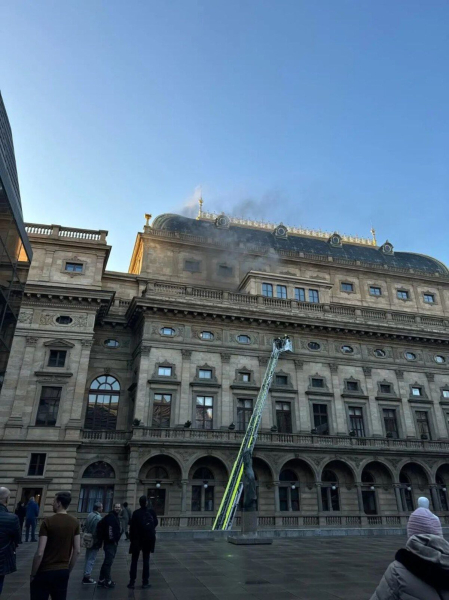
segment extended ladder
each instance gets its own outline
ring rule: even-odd
[[[287,351],[292,351],[292,345],[288,335],[281,338],[274,339],[272,352],[256,402],[253,412],[235,462],[220,506],[212,528],[214,530],[227,530],[231,528],[235,512],[239,501],[243,486],[241,482],[243,473],[243,454],[247,449],[252,453],[257,437],[259,427],[266,398],[270,388],[272,379],[280,354]]]

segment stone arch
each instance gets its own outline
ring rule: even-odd
[[[401,474],[407,474],[407,472],[411,472],[413,469],[417,474],[421,470],[424,474],[426,479],[425,483],[426,487],[432,480],[432,475],[427,465],[418,459],[411,460],[408,458],[402,461],[398,466],[398,474],[400,479]],[[406,468],[410,465],[416,465],[419,469],[413,468],[415,469]]]
[[[367,458],[362,464],[359,471],[360,477],[359,481],[361,481],[363,473],[366,469],[371,471],[374,469],[373,475],[376,482],[377,483],[385,485],[392,485],[395,480],[395,476],[390,466],[385,462],[381,459],[375,459]],[[380,481],[376,475],[376,471],[380,477]]]
[[[309,457],[300,456],[296,454],[286,454],[284,461],[281,464],[281,465],[277,471],[278,475],[285,466],[286,463],[295,460],[299,460],[303,462],[311,471],[315,482],[318,481],[318,474],[316,466],[310,459]]]
[[[259,481],[264,481],[271,483],[274,479],[273,469],[269,463],[263,458],[253,454],[253,467],[256,476]],[[266,476],[260,476],[264,474]]]
[[[435,483],[437,475],[441,476],[441,471],[443,471],[443,474],[447,469],[449,475],[449,461],[446,459],[442,459],[435,464],[432,470],[432,482]],[[449,486],[449,476],[447,481],[447,482]],[[442,478],[445,479],[446,475]]]
[[[337,476],[339,483],[347,485],[354,485],[356,480],[356,474],[354,469],[352,465],[344,460],[339,458],[335,458],[327,461],[321,468],[319,474],[319,480],[321,483],[324,470],[329,470],[334,471]]]
[[[95,369],[93,373],[89,375],[86,384],[86,390],[88,393],[91,388],[92,383],[99,377],[104,376],[108,376],[116,379],[120,387],[119,391],[120,395],[126,391],[122,380],[122,376],[110,372],[106,372],[104,368],[100,369]]]
[[[211,454],[209,454],[203,450],[194,453],[185,464],[184,467],[183,478],[188,479],[193,465],[200,459],[204,457],[212,456],[218,460],[222,463],[225,469],[226,473],[226,478],[228,478],[232,468],[232,464],[230,465],[224,454],[219,451],[215,451]]]
[[[147,475],[152,467],[160,466],[166,469],[169,481],[180,481],[182,478],[182,468],[177,458],[170,453],[164,453],[155,454],[148,457],[141,463],[138,478],[144,480],[148,479]]]
[[[196,470],[201,467],[206,467],[213,473],[215,481],[223,483],[226,485],[229,477],[228,469],[225,463],[221,457],[218,457],[213,454],[205,454],[203,453],[192,462],[188,471],[188,479],[191,480]]]
[[[102,454],[98,454],[93,457],[84,460],[78,468],[77,476],[75,480],[76,482],[81,483],[83,479],[83,475],[85,471],[88,467],[96,462],[101,461],[108,463],[114,469],[115,477],[110,479],[111,482],[116,482],[119,478],[120,468],[116,460]]]
[[[279,469],[278,480],[282,472],[287,469],[292,471],[296,474],[298,481],[304,484],[309,485],[315,485],[315,474],[312,468],[309,463],[301,458],[295,458],[288,459]]]

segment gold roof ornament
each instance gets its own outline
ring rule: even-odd
[[[146,221],[145,226],[148,227],[149,225],[149,220],[150,220],[152,216],[151,214],[145,213],[145,216],[144,214]]]
[[[272,233],[278,226],[278,224],[267,222],[225,215],[230,225],[262,230],[270,230]],[[299,227],[282,226],[287,229],[288,235],[297,235],[325,239],[327,242],[336,232],[329,232],[307,228]],[[373,235],[373,239],[343,234],[338,234],[343,242],[360,245],[369,246],[376,246],[375,230],[371,229]],[[200,207],[197,219],[215,222],[217,218],[224,216],[224,213],[219,214],[212,212],[203,211],[203,201],[201,197],[199,203]]]
[[[374,228],[372,226],[371,231],[370,229],[373,239],[373,245],[377,246],[376,237],[376,232]]]
[[[203,204],[202,193],[198,201],[199,205],[199,210],[197,219],[199,219],[203,217],[203,213],[202,208]]]

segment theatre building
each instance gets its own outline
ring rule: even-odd
[[[201,205],[197,220],[167,213],[147,222],[137,235],[128,273],[109,271],[107,232],[53,225],[27,224],[33,257],[0,399],[0,483],[12,489],[12,501],[38,494],[41,516],[49,514],[55,491],[68,488],[75,498],[71,509],[82,519],[99,499],[108,511],[114,501],[127,501],[133,509],[140,495],[148,494],[159,515],[162,529],[208,529],[212,525],[264,375],[275,336],[289,334],[294,352],[282,354],[267,398],[253,460],[258,489],[259,528],[367,528],[404,526],[420,495],[429,497],[432,509],[449,525],[449,271],[441,262],[428,256],[397,251],[391,243],[342,235],[232,218],[203,212]]]

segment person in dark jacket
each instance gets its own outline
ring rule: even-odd
[[[26,514],[26,507],[24,502],[20,501],[19,501],[15,510],[15,514],[18,516],[19,520],[21,536],[22,536],[23,526]],[[21,539],[20,544],[22,541]]]
[[[39,512],[39,505],[35,501],[34,497],[30,497],[30,498],[26,506],[26,523],[25,521],[26,528],[25,537],[25,541],[28,542],[29,538],[30,528],[31,530],[31,542],[36,542],[35,533],[37,519]]]
[[[132,556],[132,560],[130,570],[130,581],[127,587],[134,590],[135,581],[137,576],[137,565],[140,553],[142,551],[143,565],[142,588],[149,588],[149,567],[150,553],[154,553],[156,537],[155,530],[158,524],[158,520],[155,511],[151,508],[147,508],[147,496],[141,496],[139,500],[140,508],[134,511],[131,519],[130,532],[129,536],[131,542],[129,552]]]
[[[113,510],[100,521],[97,526],[97,537],[103,541],[103,545],[105,556],[101,569],[97,586],[107,588],[115,588],[115,582],[111,580],[111,568],[114,561],[118,545],[121,535],[121,527],[119,517],[121,511],[121,507],[120,503],[115,503]]]
[[[18,517],[8,511],[7,506],[10,493],[9,489],[5,487],[0,487],[0,595],[1,595],[5,576],[16,571],[16,548],[20,542],[21,535]]]

